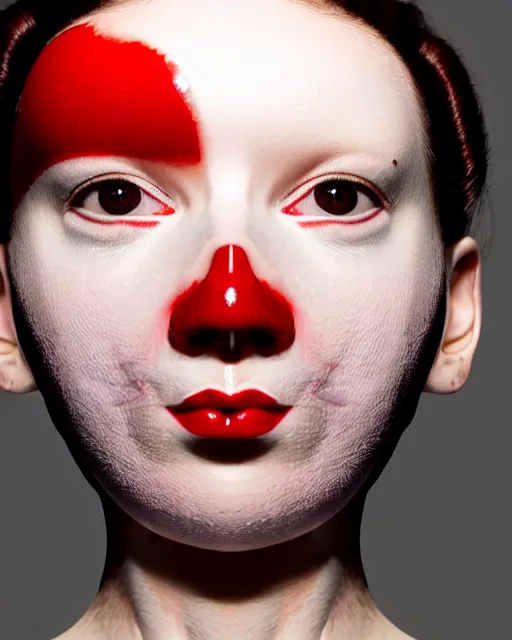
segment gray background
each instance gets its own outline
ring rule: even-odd
[[[509,620],[511,596],[510,505],[507,499],[512,480],[508,458],[512,449],[510,418],[512,347],[508,250],[511,236],[511,128],[508,120],[512,110],[510,78],[512,5],[506,0],[423,0],[420,4],[437,27],[463,53],[481,95],[488,122],[492,152],[491,199],[496,231],[484,272],[484,317],[483,332],[471,379],[464,390],[454,397],[424,396],[415,419],[404,436],[392,460],[369,497],[363,523],[363,556],[370,588],[379,606],[393,621],[418,640],[500,640],[512,637]],[[7,640],[47,640],[71,626],[93,599],[101,573],[105,547],[104,526],[99,501],[82,477],[49,420],[39,395],[20,397],[2,394],[0,398],[0,613],[1,637]]]

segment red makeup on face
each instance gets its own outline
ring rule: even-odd
[[[358,219],[354,220],[347,219],[337,220],[339,219],[327,220],[314,220],[300,221],[299,224],[302,228],[317,228],[332,225],[356,225],[368,222],[373,219],[381,213],[381,209],[377,209],[373,213],[362,219]]]
[[[267,433],[276,427],[280,423],[290,410],[290,406],[279,405],[275,399],[258,390],[246,390],[230,396],[214,390],[205,390],[185,399],[180,405],[168,408],[168,410],[186,430],[197,436],[217,438],[249,438],[258,437]]]
[[[224,245],[215,252],[208,272],[203,280],[196,282],[172,303],[169,327],[169,340],[174,349],[191,356],[212,355],[227,362],[236,362],[253,355],[266,356],[275,356],[291,347],[295,338],[295,322],[292,306],[285,297],[259,278],[254,272],[246,252],[240,246]]]
[[[201,148],[197,122],[192,109],[175,85],[177,70],[162,54],[140,42],[126,42],[100,35],[89,25],[79,25],[61,34],[43,50],[30,73],[21,97],[13,140],[12,184],[15,207],[35,179],[55,163],[73,158],[89,156],[112,156],[133,158],[179,165],[195,165],[201,162]]]
[[[74,214],[90,223],[106,226],[116,225],[129,226],[136,228],[153,228],[159,225],[160,221],[152,220],[145,221],[141,220],[119,219],[115,219],[111,221],[101,220],[91,218],[87,216],[76,210],[72,210]]]
[[[303,220],[298,219],[309,215],[301,209],[301,202],[305,201],[312,194],[314,187],[306,193],[302,195],[283,209],[283,213],[296,218],[300,227],[305,228],[315,228],[333,225],[357,225],[363,223],[367,223],[381,213],[383,207],[376,204],[374,208],[364,216],[358,215],[354,218],[349,215],[351,209],[355,208],[357,201],[353,203],[353,208],[350,204],[345,216],[342,212],[339,214],[334,211],[324,210],[327,217],[323,219]]]
[[[238,362],[245,358],[277,356],[292,346],[295,339],[295,320],[292,306],[282,294],[272,288],[255,274],[248,256],[241,246],[225,245],[215,251],[209,270],[203,280],[196,282],[176,299],[172,306],[169,325],[169,339],[173,348],[191,357],[210,356],[226,362]],[[198,436],[222,438],[244,438],[257,437],[269,432],[279,424],[291,407],[281,405],[273,398],[257,389],[247,390],[230,396],[208,388],[187,398],[181,404],[167,408],[185,429]]]

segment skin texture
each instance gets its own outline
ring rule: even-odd
[[[443,253],[430,194],[419,111],[399,61],[353,26],[289,7],[290,40],[299,28],[324,36],[327,44],[296,57],[295,74],[283,85],[288,56],[284,34],[279,38],[281,50],[265,61],[249,42],[230,63],[205,42],[201,55],[194,41],[205,35],[191,33],[187,24],[174,28],[186,38],[159,27],[157,14],[146,10],[137,35],[175,60],[191,85],[202,128],[205,162],[198,170],[159,165],[154,176],[153,162],[107,157],[78,158],[53,165],[37,179],[16,210],[11,249],[13,277],[25,317],[37,308],[37,322],[29,321],[68,412],[76,415],[74,428],[104,486],[140,521],[159,533],[203,547],[230,550],[267,546],[319,526],[349,500],[368,472],[372,453],[394,416],[396,394],[414,371],[424,336],[431,331],[443,283]],[[286,296],[296,309],[296,341],[281,358],[248,358],[230,367],[217,358],[184,357],[168,345],[169,307],[180,293],[208,273],[215,249],[229,243],[243,247],[256,274]],[[190,452],[190,440],[163,409],[204,388],[232,391],[257,387],[294,408],[268,439],[268,452],[243,465],[223,466],[208,463]],[[79,185],[100,174],[133,174],[142,185],[155,182],[177,213],[151,232],[90,224],[58,204]],[[395,209],[349,227],[340,223],[319,231],[302,229],[282,211],[303,185],[335,173],[358,175],[394,196]],[[96,19],[97,26],[126,39],[132,36],[128,20]],[[180,4],[164,13],[169,22],[188,16]],[[317,118],[312,114],[317,95],[332,95]],[[251,78],[250,91],[241,92],[233,78],[244,73]],[[325,67],[336,38],[343,41],[329,72]],[[344,78],[331,88],[334,71]],[[95,464],[95,451],[102,451],[101,465]],[[260,143],[263,125],[268,143]],[[26,269],[30,254],[35,268]]]
[[[446,252],[442,244],[429,181],[428,152],[421,109],[406,70],[392,50],[369,31],[341,15],[331,15],[285,0],[220,3],[155,0],[101,12],[89,20],[98,42],[107,36],[121,48],[136,40],[166,59],[190,87],[186,97],[197,121],[202,154],[200,162],[162,161],[144,150],[127,157],[110,148],[86,155],[78,144],[21,177],[5,274],[14,288],[16,329],[32,371],[53,419],[88,478],[101,489],[107,509],[111,555],[100,596],[84,619],[64,638],[251,638],[258,640],[406,637],[379,614],[367,592],[359,556],[357,533],[365,487],[412,416],[421,389],[450,393],[464,384],[479,331],[479,262],[470,238]],[[228,245],[243,253],[254,281],[267,283],[293,309],[294,337],[286,349],[265,355],[249,351],[232,364],[214,352],[197,355],[173,348],[168,336],[174,302],[211,273],[215,252]],[[196,439],[166,408],[206,388],[229,394],[255,388],[291,408],[273,431],[242,443]],[[72,203],[79,185],[111,177],[129,180],[143,189],[142,203],[128,224],[102,211],[94,190],[77,206]],[[344,217],[329,215],[315,203],[312,188],[332,178],[353,181],[359,193],[356,209]],[[57,97],[49,91],[42,101],[46,116],[16,148],[20,164],[38,150],[38,141],[50,132]],[[93,105],[106,80],[103,76],[88,87]],[[66,41],[73,51],[73,36],[69,31],[48,45],[48,51]],[[147,121],[133,117],[134,135],[142,138]],[[452,299],[447,296],[446,274],[455,274]],[[6,320],[6,345],[17,341]],[[446,339],[452,347],[448,358],[438,347]],[[115,127],[118,113],[106,112]],[[170,128],[176,112],[169,108]]]

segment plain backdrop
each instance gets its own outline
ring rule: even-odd
[[[484,271],[484,314],[483,331],[471,378],[464,390],[455,396],[423,396],[415,419],[403,437],[392,460],[370,494],[364,516],[362,540],[363,557],[371,592],[384,613],[417,640],[501,640],[512,637],[509,620],[511,562],[510,491],[512,476],[508,459],[512,448],[510,410],[512,395],[510,249],[512,240],[511,181],[512,177],[511,92],[511,34],[512,4],[507,0],[423,0],[420,4],[436,27],[462,52],[482,99],[490,134],[492,164],[490,202],[496,230]],[[95,594],[102,568],[105,548],[104,526],[99,500],[82,477],[50,421],[39,394],[16,397],[0,393],[0,637],[4,640],[48,640],[69,628],[88,607]]]

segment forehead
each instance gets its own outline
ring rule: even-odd
[[[73,24],[49,43],[34,66],[21,97],[13,145],[12,177],[15,208],[37,176],[61,160],[87,156],[120,156],[181,165],[198,165],[208,173],[208,185],[230,185],[230,194],[258,184],[278,190],[304,172],[337,157],[356,158],[382,172],[391,164],[402,168],[395,176],[409,176],[407,183],[417,191],[419,174],[428,175],[428,157],[423,114],[409,72],[392,48],[374,33],[339,11],[327,13],[315,7],[286,0],[220,0],[151,0],[103,10]]]
[[[86,20],[102,32],[127,40],[138,39],[156,49],[177,65],[191,87],[194,103],[206,136],[215,142],[216,132],[222,131],[223,146],[227,147],[230,139],[239,146],[245,136],[262,144],[262,130],[267,132],[266,141],[280,146],[285,136],[289,144],[307,144],[307,131],[314,128],[319,143],[329,146],[329,140],[339,147],[340,138],[351,149],[389,153],[391,145],[395,154],[406,149],[416,149],[424,134],[421,110],[408,70],[389,45],[341,12],[321,11],[318,7],[286,0],[220,0],[151,0],[100,11]]]

